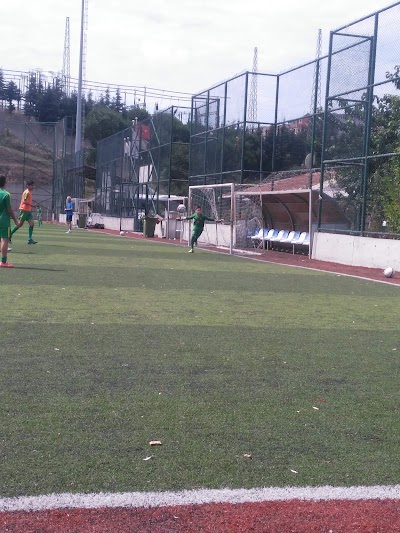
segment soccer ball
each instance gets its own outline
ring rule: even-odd
[[[179,204],[177,207],[177,209],[178,213],[182,214],[182,213],[186,212],[186,206],[183,204]]]
[[[384,270],[384,276],[387,278],[391,278],[393,277],[395,273],[393,268],[389,267]]]
[[[120,231],[120,235],[122,236],[126,234],[125,233],[124,231]]]

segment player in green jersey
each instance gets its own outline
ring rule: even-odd
[[[40,205],[37,205],[37,215],[38,227],[42,226],[42,210]]]
[[[205,220],[206,221],[224,222],[222,219],[216,220],[203,214],[200,206],[197,206],[194,213],[190,216],[178,219],[179,220],[193,220],[193,227],[191,239],[190,244],[190,248],[189,253],[193,253],[195,244],[197,247],[197,242],[204,229]]]
[[[12,268],[15,266],[7,261],[8,247],[10,235],[10,224],[11,218],[15,222],[16,226],[20,226],[20,222],[15,215],[11,205],[11,198],[10,193],[5,190],[6,178],[5,176],[0,176],[0,233],[1,259],[0,268]]]

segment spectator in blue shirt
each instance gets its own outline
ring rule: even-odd
[[[71,197],[69,195],[66,199],[66,205],[65,209],[66,215],[66,222],[68,227],[67,234],[71,233],[72,229],[72,220],[74,208],[74,202],[73,202]]]

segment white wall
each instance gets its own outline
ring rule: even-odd
[[[336,234],[320,233],[314,233],[312,257],[318,260],[339,263],[354,266],[361,266],[373,268],[381,268],[392,267],[396,270],[400,270],[400,240],[372,238]]]
[[[210,244],[223,247],[230,247],[231,233],[231,226],[228,224],[218,224],[211,222],[205,222],[204,230],[198,241],[200,243],[206,244]],[[188,221],[184,223],[183,239],[187,241],[190,237],[191,229],[192,231],[192,225]]]

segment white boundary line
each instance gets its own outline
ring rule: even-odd
[[[291,487],[281,488],[273,487],[249,489],[224,489],[214,490],[210,489],[190,490],[175,492],[143,492],[83,494],[64,493],[39,496],[7,498],[0,498],[0,512],[31,511],[41,511],[68,508],[86,509],[103,508],[143,508],[173,506],[230,503],[234,504],[243,503],[258,503],[268,501],[289,501],[293,500],[312,501],[347,500],[400,500],[400,485],[392,486],[363,486],[341,487],[328,486],[312,487]]]
[[[376,279],[358,275],[356,274],[349,274],[333,271],[321,269],[303,265],[297,265],[285,263],[281,263],[276,261],[270,261],[267,259],[260,259],[248,256],[244,254],[242,255],[235,255],[231,256],[227,253],[217,250],[213,250],[205,249],[200,247],[199,249],[205,252],[216,253],[224,253],[224,255],[228,255],[230,257],[234,257],[238,258],[245,259],[262,263],[275,264],[279,266],[285,266],[291,268],[298,268],[303,269],[330,274],[337,276],[350,277],[364,280],[377,283],[381,283],[386,284],[392,286],[400,287],[398,284],[383,280],[376,280]],[[351,265],[343,265],[344,267],[348,266],[353,268],[357,268]],[[360,268],[366,268],[365,266]]]

